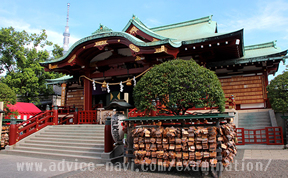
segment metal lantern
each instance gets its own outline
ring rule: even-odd
[[[102,88],[107,88],[107,84],[105,80],[104,81],[102,84]]]
[[[126,85],[129,86],[133,85],[132,84],[130,78],[128,78]]]

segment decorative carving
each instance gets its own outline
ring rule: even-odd
[[[99,28],[94,32],[92,34],[94,35],[100,33],[106,32],[110,32],[113,30],[109,28],[101,24],[100,24]]]
[[[132,44],[130,44],[129,47],[132,51],[137,52],[141,51],[140,50],[138,47]]]
[[[56,63],[55,65],[49,64],[49,69],[53,69],[58,68],[58,65]]]
[[[68,63],[74,62],[72,61],[76,58],[76,54],[75,54],[68,60]]]
[[[163,45],[159,48],[155,48],[155,52],[153,53],[159,53],[163,52],[168,53],[167,50],[167,48]]]
[[[102,46],[103,45],[107,45],[107,43],[108,45],[107,40],[104,40],[96,42],[95,43],[94,47]]]
[[[133,35],[136,35],[138,30],[140,30],[134,26],[130,29],[129,33]]]
[[[140,56],[136,56],[135,62],[136,61],[140,61],[141,59],[141,57]]]

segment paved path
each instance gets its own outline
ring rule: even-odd
[[[153,177],[157,178],[189,177],[198,177],[201,175],[199,171],[189,172],[185,171],[179,172],[175,169],[168,172],[138,171],[140,172],[129,169],[124,172],[124,168],[114,167],[107,171],[106,166],[95,165],[90,169],[85,165],[78,162],[68,162],[56,160],[35,158],[20,156],[0,154],[0,168],[1,178],[37,178],[56,177],[54,178],[71,177],[71,178],[100,177],[106,178],[113,177],[122,178]],[[288,150],[237,150],[239,151],[233,164],[224,171],[222,177],[226,178],[231,177],[231,178],[264,177],[288,177],[288,173],[287,169],[288,165]],[[29,164],[33,163],[32,171],[24,164]],[[35,164],[42,165],[41,169],[36,170]],[[23,170],[18,166],[24,163]]]
[[[245,150],[244,153],[243,159],[268,159],[279,160],[288,160],[288,150]]]
[[[0,154],[0,177],[3,178],[37,178],[41,178],[50,177],[80,169],[83,166],[76,162],[67,162],[59,160],[44,159],[13,155]]]

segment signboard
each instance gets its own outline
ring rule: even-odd
[[[66,90],[66,83],[62,83],[61,86],[61,106],[65,106],[65,102]]]

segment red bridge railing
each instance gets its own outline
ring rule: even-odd
[[[48,110],[40,113],[30,118],[26,121],[19,124],[14,123],[13,119],[11,119],[10,129],[9,134],[9,145],[13,145],[22,139],[40,130],[48,125],[57,125],[80,124],[97,124],[97,112],[96,110],[90,111],[79,111],[74,107],[59,107],[59,109],[56,105],[52,110]]]

